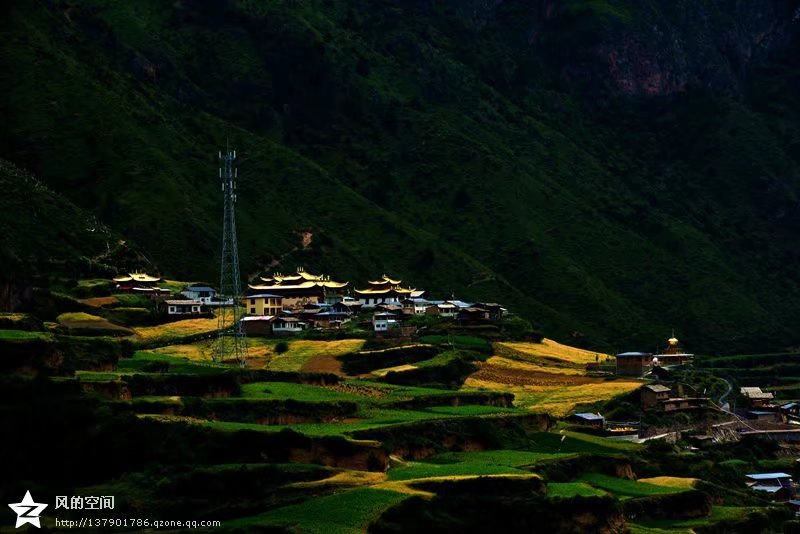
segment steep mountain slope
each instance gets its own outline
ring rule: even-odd
[[[406,3],[325,1],[251,2],[64,2],[2,7],[0,71],[0,155],[24,167],[125,236],[146,247],[166,274],[204,279],[215,275],[219,204],[214,155],[229,140],[242,153],[239,222],[244,269],[251,273],[273,265],[288,270],[299,264],[357,280],[384,271],[469,298],[502,300],[560,338],[573,335],[589,345],[650,348],[674,326],[695,349],[721,351],[788,346],[798,341],[800,290],[793,275],[800,248],[798,126],[797,1],[628,2],[595,0],[554,2],[419,1]],[[302,247],[300,234],[311,232],[311,245]]]

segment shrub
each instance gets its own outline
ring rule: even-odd
[[[289,350],[289,346],[288,342],[284,341],[281,341],[276,344],[274,349],[275,353],[280,354],[287,352]]]

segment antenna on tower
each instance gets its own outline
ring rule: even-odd
[[[227,147],[225,152],[219,152],[220,166],[220,176],[224,205],[219,296],[221,300],[218,318],[218,337],[213,347],[212,358],[217,362],[234,360],[244,368],[247,356],[246,340],[241,320],[244,314],[240,305],[241,287],[236,229],[235,223],[236,181],[238,174],[233,165],[237,154]]]

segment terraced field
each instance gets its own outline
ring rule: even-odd
[[[190,510],[196,519],[224,519],[223,531],[271,529],[332,533],[427,530],[432,526],[408,523],[429,517],[432,522],[467,521],[479,502],[500,520],[508,503],[517,503],[515,510],[558,510],[560,506],[600,525],[624,521],[619,510],[673,509],[684,495],[696,508],[693,519],[640,514],[628,525],[637,532],[683,532],[699,526],[741,523],[778,513],[767,505],[738,497],[749,506],[716,506],[700,490],[704,481],[652,465],[638,481],[631,458],[646,466],[655,457],[646,446],[577,431],[554,419],[582,403],[607,400],[642,386],[642,381],[587,375],[584,366],[591,354],[548,341],[538,348],[535,344],[488,343],[468,338],[459,340],[462,350],[450,339],[431,338],[405,347],[365,351],[363,338],[331,341],[289,339],[284,351],[276,351],[278,339],[249,338],[250,364],[246,370],[210,361],[210,340],[174,343],[211,328],[208,319],[181,321],[158,327],[135,328],[139,339],[166,340],[165,345],[124,355],[112,366],[78,369],[74,375],[50,379],[53,385],[91,399],[111,422],[78,434],[87,436],[108,429],[116,451],[104,461],[116,466],[103,484],[73,488],[76,494],[115,494],[123,513],[173,517]],[[59,333],[0,329],[0,342],[20,344],[67,340]],[[137,458],[136,466],[118,462],[120,457]],[[115,347],[119,340],[89,340]],[[556,520],[530,516],[531,524]]]

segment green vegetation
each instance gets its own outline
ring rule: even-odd
[[[49,334],[42,332],[19,330],[14,330],[0,329],[0,339],[9,340],[18,340],[41,339],[45,339],[49,337]]]
[[[217,273],[210,252],[217,248],[220,200],[214,180],[204,180],[226,138],[244,154],[238,220],[243,271],[251,274],[275,260],[284,272],[299,264],[356,282],[387,270],[427,290],[451,291],[464,299],[498,301],[554,337],[596,347],[648,347],[673,325],[693,351],[781,350],[798,342],[800,285],[793,283],[791,252],[797,249],[798,162],[795,157],[800,101],[794,88],[798,44],[789,37],[760,42],[766,53],[740,57],[768,30],[789,36],[784,15],[769,4],[707,6],[703,1],[676,10],[671,2],[568,1],[545,11],[515,1],[486,6],[450,0],[426,7],[342,0],[302,3],[236,1],[222,5],[92,2],[25,3],[8,8],[0,26],[7,75],[0,82],[2,185],[3,268],[14,281],[33,264],[98,280],[113,267],[152,267],[173,278],[211,280]],[[729,38],[732,12],[748,24]],[[300,246],[299,230],[310,231],[310,246]],[[307,199],[325,199],[326,210]]]
[[[386,509],[408,497],[402,493],[370,488],[362,488],[309,500],[302,503],[281,508],[259,515],[237,520],[225,525],[229,527],[249,527],[265,525],[276,526],[301,526],[304,532],[323,534],[353,534],[360,533]]]
[[[613,494],[622,498],[641,497],[666,494],[678,493],[686,490],[685,488],[662,486],[623,479],[597,473],[588,473],[581,477],[580,481],[584,482],[594,487]]]

